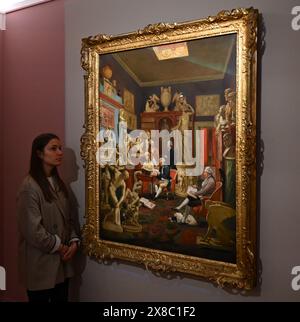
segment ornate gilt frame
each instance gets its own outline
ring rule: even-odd
[[[85,163],[86,187],[86,221],[83,231],[85,253],[95,259],[104,262],[115,259],[119,259],[142,264],[147,268],[156,272],[171,273],[186,273],[208,279],[223,287],[229,287],[249,290],[255,286],[256,280],[256,76],[257,54],[257,29],[258,11],[252,8],[247,9],[235,9],[231,11],[222,11],[215,16],[210,16],[205,19],[177,24],[161,23],[150,25],[138,31],[118,36],[99,35],[82,39],[81,64],[85,72],[85,132],[81,139],[81,156]],[[149,46],[159,45],[168,43],[228,34],[237,33],[237,107],[236,156],[236,199],[237,223],[236,230],[237,264],[232,264],[199,258],[103,240],[99,236],[99,168],[96,161],[96,137],[99,126],[99,54],[109,53]]]

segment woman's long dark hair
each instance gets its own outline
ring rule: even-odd
[[[53,139],[59,139],[59,137],[54,134],[50,133],[45,133],[47,134],[42,134],[37,137],[33,140],[32,147],[31,155],[30,168],[29,173],[33,179],[37,182],[40,187],[42,191],[46,201],[51,202],[55,199],[55,197],[51,190],[50,184],[48,180],[44,171],[42,159],[38,156],[38,152],[43,152],[46,145]],[[50,175],[53,176],[58,184],[59,188],[64,194],[67,199],[68,196],[68,192],[66,187],[64,183],[61,179],[59,175],[56,167],[54,167]]]

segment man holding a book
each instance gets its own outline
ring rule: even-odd
[[[184,213],[186,218],[188,216],[191,207],[194,207],[202,204],[202,197],[205,196],[210,195],[214,192],[216,185],[216,183],[213,170],[211,167],[206,167],[204,170],[203,174],[204,180],[201,185],[201,187],[193,186],[189,186],[187,190],[187,196],[180,205],[174,208],[173,209],[177,211],[181,210],[184,207],[186,207]]]

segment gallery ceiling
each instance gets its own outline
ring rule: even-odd
[[[39,4],[52,1],[53,0],[0,0],[0,13],[8,13],[17,10],[24,9],[24,8]]]
[[[231,55],[235,47],[235,35],[227,35],[225,36],[211,37],[187,42],[188,50],[189,55],[185,57],[162,60],[158,59],[152,47],[144,48],[121,52],[112,55],[119,63],[141,87],[163,85],[163,84],[182,83],[194,81],[203,81],[223,79],[227,70]]]

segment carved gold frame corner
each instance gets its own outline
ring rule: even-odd
[[[81,139],[81,156],[85,163],[86,197],[86,222],[83,229],[84,246],[86,254],[99,261],[119,259],[142,264],[148,269],[158,272],[179,272],[201,277],[214,282],[223,287],[229,287],[250,290],[256,285],[256,266],[257,262],[256,253],[256,77],[257,55],[257,32],[258,10],[251,8],[246,9],[240,8],[229,11],[222,11],[215,16],[210,16],[205,19],[177,24],[161,23],[147,26],[143,29],[131,33],[115,36],[99,35],[82,39],[81,64],[85,72],[84,78],[85,84],[85,131]],[[178,254],[103,240],[99,236],[100,209],[99,188],[99,167],[96,161],[97,144],[96,139],[99,127],[99,55],[132,49],[227,34],[236,33],[237,37],[237,93],[236,156],[236,202],[237,220],[236,233],[237,263],[233,264]]]

